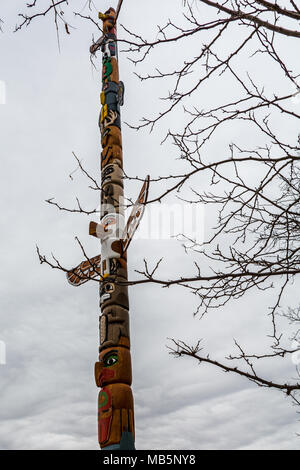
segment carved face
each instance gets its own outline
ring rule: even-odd
[[[114,347],[125,347],[130,348],[129,329],[129,317],[128,310],[122,308],[115,305],[105,309],[99,320],[100,345],[99,352],[103,351],[102,350]]]
[[[125,280],[116,276],[114,283],[114,279],[111,281],[112,276],[107,278],[104,282],[100,282],[100,306],[102,310],[107,307],[114,305],[120,306],[129,310],[128,290],[128,286],[124,285],[121,285],[118,283]]]
[[[132,379],[130,351],[126,348],[122,347],[115,347],[105,349],[100,353],[99,360],[95,365],[95,376],[96,382],[98,386],[102,387],[108,384],[117,383],[131,384]]]

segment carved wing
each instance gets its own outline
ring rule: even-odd
[[[149,186],[150,176],[148,175],[145,180],[142,187],[138,197],[133,207],[125,228],[123,234],[123,240],[122,244],[124,253],[127,249],[138,227],[143,215],[145,208],[145,203],[147,202]]]
[[[101,36],[97,41],[90,46],[90,52],[91,54],[95,54],[97,51],[101,46],[103,42],[104,38],[104,36]]]
[[[98,255],[82,262],[78,266],[71,270],[67,272],[66,276],[69,283],[74,286],[79,286],[83,284],[89,280],[98,277],[100,274],[101,261],[101,257],[102,256]]]

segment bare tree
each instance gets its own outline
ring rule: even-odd
[[[299,27],[300,11],[294,2],[290,1],[288,6],[262,0],[252,1],[217,2],[208,0],[184,2],[186,26],[176,24],[171,20],[159,29],[160,39],[152,42],[127,30],[133,39],[128,51],[139,54],[133,60],[136,65],[145,61],[155,47],[174,47],[170,55],[179,56],[178,43],[189,40],[202,45],[198,55],[191,58],[185,52],[181,67],[166,71],[156,68],[156,72],[146,75],[138,74],[141,81],[166,79],[173,84],[171,91],[164,98],[167,106],[153,118],[143,118],[140,124],[130,126],[138,130],[147,126],[151,130],[170,113],[181,108],[185,116],[185,124],[181,132],[169,130],[165,139],[171,139],[189,168],[184,174],[170,175],[162,178],[170,181],[169,187],[153,200],[161,200],[172,192],[182,193],[188,181],[190,187],[195,176],[204,173],[211,184],[204,190],[194,185],[191,189],[191,197],[183,197],[184,201],[194,204],[212,205],[217,211],[216,224],[203,244],[186,238],[185,249],[194,251],[195,270],[189,277],[166,279],[159,278],[157,266],[150,272],[147,262],[141,278],[132,284],[152,282],[165,286],[178,285],[190,290],[200,300],[195,314],[205,314],[212,309],[221,308],[229,302],[241,298],[246,292],[277,287],[276,299],[270,309],[272,345],[265,353],[246,353],[243,347],[235,341],[238,354],[231,354],[221,362],[211,359],[209,355],[201,353],[200,340],[195,347],[174,339],[170,353],[178,357],[185,355],[247,378],[260,386],[281,389],[298,404],[299,381],[276,383],[256,372],[256,362],[276,360],[299,352],[300,343],[299,328],[299,307],[282,312],[281,305],[287,287],[300,272],[299,257],[299,211],[300,207],[299,150],[299,64],[290,60],[289,50],[296,49],[300,32]],[[227,150],[216,156],[211,149],[222,132],[230,127],[243,126],[251,133],[252,146],[245,146],[245,141],[227,141]],[[222,87],[227,81],[235,92],[210,107],[200,108],[200,92],[209,80],[212,89]],[[288,347],[286,335],[278,329],[278,315],[297,326],[292,339],[293,347]],[[270,86],[262,84],[258,71],[262,66],[276,77]],[[209,261],[210,272],[200,268]],[[249,73],[248,66],[255,70],[255,64],[257,73]],[[242,360],[245,368],[235,365]],[[231,48],[222,48],[229,41]],[[210,18],[205,23],[201,18]]]
[[[151,269],[147,260],[138,280],[129,281],[130,286],[145,283],[159,284],[164,287],[177,286],[187,289],[199,299],[196,315],[204,315],[212,309],[222,309],[228,302],[237,301],[246,293],[274,289],[274,302],[269,311],[271,345],[262,353],[245,353],[245,347],[236,342],[237,353],[230,354],[220,362],[203,353],[201,340],[194,347],[174,338],[169,349],[177,357],[186,355],[201,363],[205,362],[223,370],[237,374],[263,387],[278,389],[291,397],[294,403],[299,404],[299,370],[297,379],[280,378],[275,382],[256,371],[257,363],[276,361],[300,351],[300,306],[291,306],[285,311],[281,307],[287,287],[295,280],[300,272],[299,241],[300,190],[299,145],[299,64],[289,52],[298,49],[300,10],[295,1],[237,0],[219,2],[212,0],[182,1],[182,19],[177,23],[170,18],[166,24],[159,26],[155,39],[144,38],[142,32],[132,31],[123,25],[124,38],[118,39],[137,68],[137,75],[142,82],[150,80],[167,81],[171,89],[164,98],[164,106],[155,117],[143,117],[139,123],[129,123],[130,127],[138,130],[162,125],[171,112],[181,113],[183,125],[181,130],[167,130],[165,138],[174,144],[181,161],[186,165],[186,171],[152,178],[151,183],[163,186],[158,196],[147,203],[159,201],[172,194],[191,204],[211,206],[216,210],[216,223],[206,240],[202,244],[186,237],[184,248],[194,253],[194,266],[189,277],[180,277],[171,273],[168,279],[159,276],[160,261]],[[37,17],[53,12],[57,32],[60,22],[68,33],[68,23],[61,8],[71,11],[71,1],[63,0],[59,2],[49,2],[49,8],[32,15],[21,14],[21,22],[16,30],[28,25]],[[145,75],[138,71],[140,65],[151,67],[151,54],[159,48],[168,48],[170,57],[176,57],[176,66],[166,70],[163,63]],[[215,142],[228,131],[231,137],[236,126],[251,135],[251,142],[245,145],[245,139],[230,139],[222,152],[216,152]],[[203,103],[199,97],[205,95],[208,82],[212,89],[220,89],[226,82],[231,91],[210,102]],[[286,336],[283,324],[278,325],[279,318],[296,327],[292,338]],[[76,209],[68,209],[51,200],[47,201],[62,210],[87,213],[78,200]],[[55,268],[66,270],[56,259],[50,261],[39,252],[40,260]],[[195,181],[203,173],[209,183],[206,188],[200,188]],[[101,185],[80,166],[93,185],[93,189],[101,190]],[[99,28],[92,16],[76,13]],[[265,84],[262,77],[269,72],[274,79]],[[36,1],[27,5],[28,9],[38,6]],[[190,188],[188,197],[187,182]],[[194,44],[198,45],[196,54]]]

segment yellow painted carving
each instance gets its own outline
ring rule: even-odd
[[[102,20],[103,21],[107,19],[108,17],[108,16],[100,12],[98,12],[98,18]]]

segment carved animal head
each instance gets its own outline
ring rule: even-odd
[[[130,353],[129,349],[122,347],[113,347],[111,348],[105,349],[100,353],[99,358],[99,362],[96,362],[95,367],[95,377],[96,383],[98,387],[102,387],[109,384],[116,383],[125,383],[131,386],[132,379],[131,364],[131,360]]]

